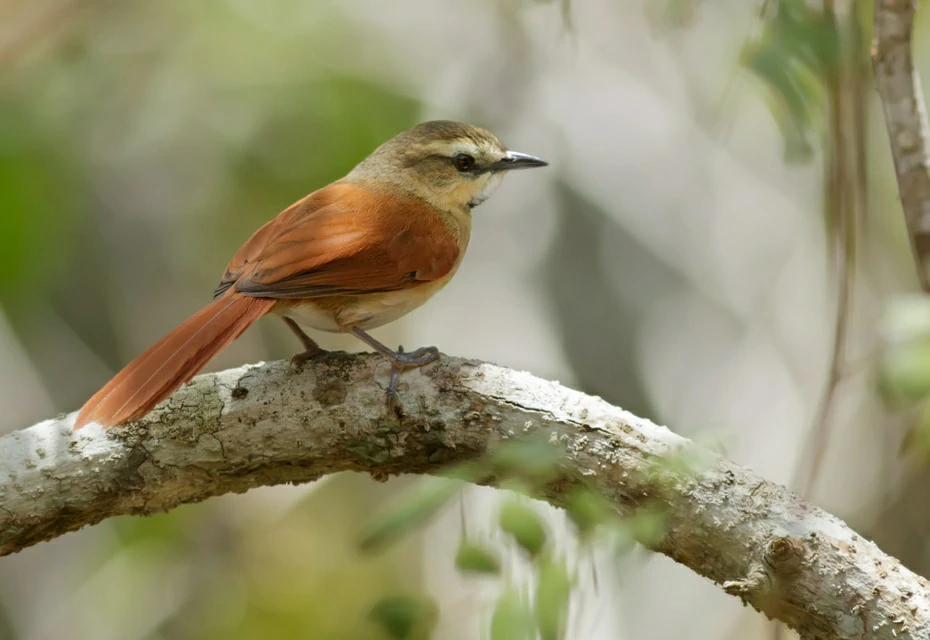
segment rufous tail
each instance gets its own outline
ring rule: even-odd
[[[183,384],[192,378],[220,351],[232,342],[257,320],[268,312],[275,303],[274,299],[246,297],[233,290],[217,299],[189,318],[132,361],[82,406],[75,423],[74,430],[94,421],[106,427],[111,427],[133,419],[141,418]]]

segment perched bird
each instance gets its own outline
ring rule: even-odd
[[[493,134],[481,128],[450,121],[430,121],[401,133],[376,149],[343,178],[299,200],[258,230],[239,250],[228,265],[212,301],[132,361],[85,404],[76,419],[75,430],[93,421],[108,428],[143,416],[201,370],[208,361],[262,316],[271,313],[280,316],[303,343],[304,351],[293,358],[299,363],[323,351],[300,327],[353,334],[392,361],[392,376],[387,392],[392,401],[400,372],[434,362],[440,355],[436,347],[424,347],[409,353],[388,348],[366,332],[395,320],[423,304],[452,278],[462,261],[470,236],[472,209],[482,203],[507,171],[546,166],[545,160],[506,149]]]

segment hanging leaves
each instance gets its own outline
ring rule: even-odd
[[[826,74],[837,65],[840,53],[839,37],[835,27],[823,14],[810,8],[804,0],[779,0],[773,17],[765,21],[761,36],[746,47],[742,57],[743,64],[765,83],[768,91],[770,109],[782,133],[785,145],[785,159],[789,162],[804,162],[811,159],[813,152],[813,141],[824,101],[823,81]]]

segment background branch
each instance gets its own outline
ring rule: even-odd
[[[93,426],[72,434],[73,416],[50,420],[0,438],[0,553],[9,554],[111,516],[165,511],[177,505],[258,486],[311,481],[337,471],[364,471],[379,477],[401,473],[434,473],[447,464],[480,456],[494,443],[528,433],[542,433],[565,448],[559,462],[561,479],[547,487],[546,499],[560,506],[581,481],[591,483],[623,514],[642,506],[659,507],[667,516],[667,532],[653,547],[719,584],[769,616],[783,621],[807,638],[922,638],[930,634],[930,594],[926,582],[835,518],[786,491],[662,428],[602,401],[526,374],[479,362],[444,357],[440,364],[405,374],[401,415],[386,414],[382,398],[387,369],[381,358],[334,353],[297,370],[281,362],[244,367],[198,377],[140,423],[105,432]]]
[[[930,292],[930,177],[928,170],[927,118],[920,82],[914,64],[911,47],[913,19],[918,4],[913,0],[876,0],[872,56],[877,85],[881,99],[890,141],[899,191],[921,286],[924,291]]]

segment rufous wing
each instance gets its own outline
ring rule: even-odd
[[[283,212],[273,221],[258,231],[240,250],[230,263],[217,291],[221,293],[230,287],[247,296],[286,299],[316,298],[331,295],[359,294],[395,291],[443,278],[455,268],[461,250],[459,240],[439,213],[423,202],[410,196],[379,193],[357,185],[337,183],[310,195]]]

